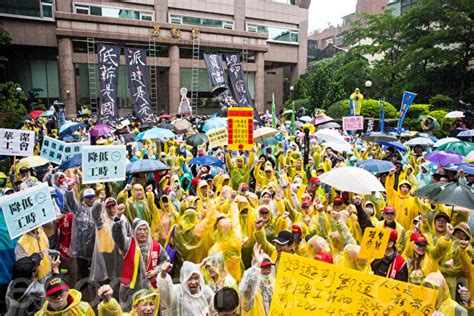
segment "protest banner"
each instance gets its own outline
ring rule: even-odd
[[[66,143],[57,139],[52,138],[47,136],[45,136],[43,140],[42,147],[41,146],[40,156],[45,158],[57,164],[61,164],[63,161],[64,150]]]
[[[66,143],[64,148],[63,161],[63,162],[67,161],[71,159],[76,155],[81,153],[82,151],[83,146],[86,146],[91,144],[88,142],[77,142],[75,143]]]
[[[366,228],[364,232],[363,238],[360,247],[360,251],[358,257],[368,259],[379,259],[384,257],[387,245],[389,240],[391,230],[387,228]]]
[[[83,146],[82,151],[82,183],[85,184],[103,182],[124,181],[126,174],[126,146],[122,145],[110,146],[106,145],[104,146]]]
[[[307,315],[431,315],[434,311],[438,294],[437,290],[422,287],[388,278],[378,276],[291,254],[282,253],[279,263],[279,267],[269,315],[279,315],[283,316],[296,315],[300,316]]]
[[[225,127],[221,128],[217,128],[211,129],[210,130],[206,132],[206,134],[209,140],[209,147],[212,148],[227,145],[227,131]]]
[[[0,207],[2,208],[7,228],[11,239],[18,237],[44,224],[56,219],[56,215],[52,200],[47,183],[42,183],[38,185],[0,198]]]
[[[347,131],[358,130],[363,130],[363,116],[350,116],[348,117],[343,117],[342,120],[343,126],[343,130]]]
[[[35,132],[33,131],[0,128],[0,155],[15,156],[29,156],[33,155],[35,142]]]
[[[252,108],[232,107],[228,109],[228,148],[231,150],[251,150],[254,144],[253,133],[253,112]]]

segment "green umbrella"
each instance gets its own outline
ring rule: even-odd
[[[471,151],[474,151],[474,143],[465,141],[461,141],[463,142],[458,142],[448,143],[438,147],[434,150],[439,151],[449,151],[447,150],[455,151],[463,156],[467,156]]]
[[[202,133],[198,133],[188,137],[186,140],[186,144],[191,146],[196,147],[203,144],[208,142],[209,141],[207,135]]]

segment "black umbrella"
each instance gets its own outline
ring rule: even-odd
[[[186,144],[187,144],[194,147],[201,145],[208,142],[209,141],[207,135],[202,133],[198,133],[191,136],[186,139]]]
[[[170,130],[174,130],[174,126],[172,124],[168,123],[163,123],[165,124],[162,124],[159,126],[158,127]]]
[[[444,184],[436,183],[427,185],[415,191],[413,195],[430,199],[439,203],[455,206],[464,207],[470,209],[474,209],[474,190],[468,186],[462,184],[456,183],[452,183]]]

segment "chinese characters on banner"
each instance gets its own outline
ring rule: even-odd
[[[61,164],[63,161],[64,150],[66,143],[57,139],[52,138],[47,136],[44,136],[42,145],[40,153],[40,156],[45,158],[57,164]]]
[[[229,90],[227,82],[225,76],[223,65],[222,54],[204,54],[205,61],[212,87],[212,91],[214,94],[214,96],[219,96],[222,98],[222,102],[228,107],[235,107],[239,106]]]
[[[15,156],[32,156],[34,151],[35,139],[35,133],[34,131],[7,129],[0,128],[0,155]]]
[[[435,308],[438,292],[437,290],[422,287],[388,278],[378,276],[347,268],[343,268],[335,265],[282,252],[269,315],[384,315],[432,315]]]
[[[402,130],[403,123],[407,113],[417,94],[412,92],[404,91],[403,97],[402,98],[402,102],[399,114],[399,117],[397,125],[397,132],[401,134]]]
[[[214,148],[222,146],[227,145],[228,138],[227,134],[227,130],[224,126],[223,128],[218,128],[210,129],[210,130],[206,132],[206,134],[209,140],[209,148]]]
[[[100,100],[98,115],[99,122],[112,126],[115,126],[118,115],[117,104],[117,98],[118,78],[120,55],[120,47],[114,45],[100,44],[98,46],[99,69],[100,79],[99,77]]]
[[[124,181],[126,176],[126,146],[122,145],[111,146],[83,146],[82,151],[82,170],[83,178],[82,183],[85,184],[103,182]]]
[[[69,160],[76,155],[81,153],[83,145],[89,145],[89,143],[85,142],[67,143],[63,141],[46,136],[45,135],[39,155],[57,164],[61,164],[61,163]]]
[[[391,230],[387,228],[366,228],[364,232],[363,238],[360,247],[360,251],[358,257],[368,259],[379,259],[384,257],[387,245],[389,240]]]
[[[243,67],[240,62],[240,54],[226,54],[225,56],[228,69],[229,73],[230,81],[233,93],[238,106],[245,107],[252,107],[254,111],[254,116],[257,121],[260,121],[260,117],[257,110],[254,105],[249,93],[246,81],[244,79],[244,71]]]
[[[342,120],[343,126],[343,130],[347,131],[358,130],[363,130],[363,123],[364,119],[363,116],[350,116],[348,117],[343,117]]]
[[[125,48],[125,53],[128,76],[128,81],[130,92],[134,105],[134,110],[137,117],[144,123],[155,123],[155,116],[151,107],[151,102],[148,90],[147,83],[148,78],[147,75],[146,50],[134,48]]]
[[[4,197],[0,199],[0,207],[2,208],[7,228],[11,239],[18,237],[44,224],[56,219],[55,209],[52,200],[47,183],[42,183],[38,185],[15,193]]]
[[[251,150],[254,144],[253,133],[253,112],[252,108],[246,108],[234,107],[228,109],[228,146],[230,150]]]

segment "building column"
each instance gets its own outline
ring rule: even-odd
[[[234,12],[235,30],[240,31],[245,31],[245,26],[246,6],[246,0],[234,0]]]
[[[72,57],[73,53],[72,40],[69,38],[58,38],[58,56],[59,60],[58,64],[60,97],[62,102],[64,102],[65,106],[66,116],[69,117],[74,117],[77,115],[76,100],[75,73],[75,71]]]
[[[257,52],[255,56],[255,61],[257,68],[255,76],[255,95],[254,100],[256,107],[259,112],[264,112],[265,110],[264,95],[264,88],[265,90],[264,81],[265,70],[264,67],[264,59],[263,52]]]
[[[179,49],[178,45],[171,45],[169,48],[169,52],[170,64],[168,80],[169,82],[169,110],[170,114],[174,114],[178,113],[180,100],[180,66],[179,64],[180,60],[180,56]]]

